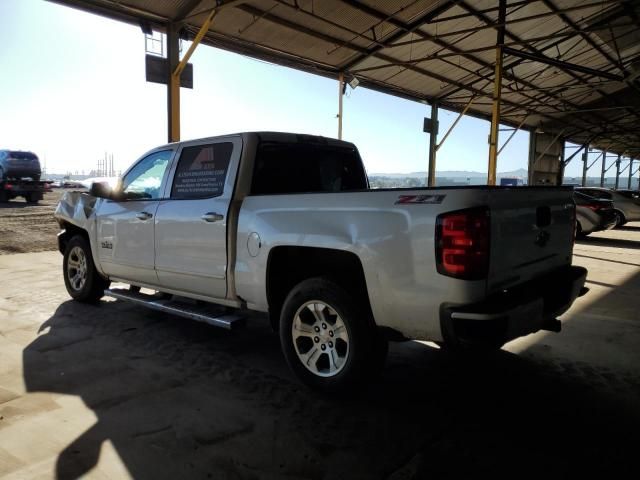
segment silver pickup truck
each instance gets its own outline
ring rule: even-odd
[[[105,295],[228,328],[240,325],[247,311],[265,312],[281,338],[283,352],[293,372],[308,385],[326,391],[350,389],[368,379],[384,364],[388,340],[427,339],[451,348],[499,348],[507,341],[540,330],[560,331],[558,317],[585,291],[586,269],[571,265],[575,226],[575,208],[570,187],[458,187],[380,190],[371,189],[358,151],[352,143],[305,135],[265,132],[222,136],[165,145],[144,154],[124,175],[116,188],[94,183],[90,193],[69,193],[59,202],[55,215],[60,225],[59,248],[64,257],[63,274],[68,293],[77,301],[96,301]],[[111,281],[129,284],[130,288],[109,288]]]

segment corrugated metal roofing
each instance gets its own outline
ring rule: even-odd
[[[243,2],[233,1],[217,15],[203,43],[334,78],[343,72],[348,79],[354,76],[365,86],[418,101],[437,102],[448,109],[461,110],[472,96],[475,100],[468,113],[487,118],[491,111],[494,71],[498,0],[252,0]],[[634,157],[640,156],[640,0],[508,0],[507,6],[505,45],[512,50],[504,56],[502,119],[503,123],[518,124],[524,119],[524,127],[552,132],[563,130],[568,140],[581,144],[586,143]],[[208,0],[53,0],[60,3],[136,24],[143,19],[163,31],[169,23],[182,23],[191,34],[197,32],[212,7],[230,2]],[[556,65],[533,58],[522,58],[522,54],[544,55]]]

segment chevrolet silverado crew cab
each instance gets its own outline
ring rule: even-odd
[[[384,363],[388,340],[421,339],[456,348],[475,346],[498,348],[510,340],[540,330],[560,331],[558,317],[584,292],[586,269],[571,265],[576,212],[571,187],[460,187],[372,190],[356,146],[350,143],[315,136],[279,133],[245,133],[163,145],[145,154],[124,175],[115,189],[96,183],[88,193],[67,193],[54,213],[63,231],[59,235],[64,279],[69,295],[80,302],[93,302],[105,295],[228,328],[238,325],[249,311],[263,312],[280,335],[282,350],[291,369],[306,385],[326,391],[349,389],[372,376]],[[126,283],[130,288],[109,288],[111,282]]]

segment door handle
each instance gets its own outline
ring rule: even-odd
[[[153,217],[153,216],[151,213],[144,211],[136,214],[136,218],[137,218],[144,221],[149,219]]]
[[[208,222],[214,222],[219,221],[224,219],[223,215],[213,212],[210,212],[203,214],[201,218],[205,221]]]

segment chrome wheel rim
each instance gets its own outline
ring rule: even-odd
[[[297,310],[292,325],[292,337],[295,350],[298,358],[304,367],[315,375],[322,377],[331,377],[337,375],[344,367],[349,356],[350,348],[349,334],[344,322],[338,313],[329,305],[321,301],[314,300],[305,303]]]
[[[67,277],[72,288],[76,291],[80,291],[85,285],[87,278],[87,259],[84,250],[77,246],[72,248],[69,254],[67,262]]]

